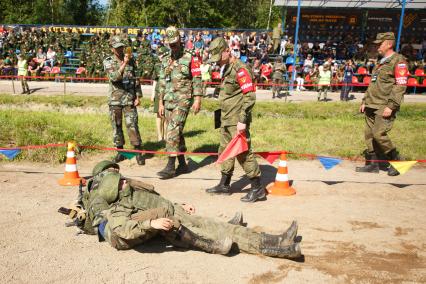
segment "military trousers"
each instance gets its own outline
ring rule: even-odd
[[[179,101],[175,104],[173,104],[173,108],[169,107],[166,102],[165,116],[167,124],[167,128],[166,145],[166,151],[171,152],[184,152],[187,150],[183,133],[184,128],[189,111],[192,104],[192,99],[184,99]],[[170,156],[176,156],[175,154]]]
[[[249,146],[249,150],[243,153],[239,154],[236,158],[242,167],[246,174],[249,179],[260,176],[260,169],[256,159],[251,149],[250,133],[249,129],[249,125],[247,125],[246,133],[247,141]],[[231,140],[234,138],[237,133],[237,129],[235,125],[229,126],[222,126],[220,130],[220,142],[219,153],[222,153]],[[232,175],[234,170],[235,158],[232,158],[225,161],[221,164],[221,172],[226,175]]]
[[[365,108],[365,133],[364,131],[366,145],[369,152],[378,154],[381,150],[382,153],[386,154],[395,149],[395,147],[389,137],[388,133],[392,128],[396,115],[394,111],[391,116],[387,118],[382,117],[383,109],[379,109]]]
[[[279,84],[283,84],[283,80],[282,78],[280,79],[275,78],[274,77],[273,82],[272,91],[274,97],[276,93],[279,97],[281,90],[284,88],[281,86],[276,86]]]
[[[181,206],[175,206],[174,218],[177,218],[180,223],[198,235],[206,239],[213,240],[219,240],[227,237],[231,238],[236,247],[237,250],[253,254],[259,253],[261,242],[261,234],[249,228],[243,227],[244,226],[230,224],[225,222],[217,221],[211,218],[194,215],[190,215],[185,212]]]
[[[137,108],[134,106],[110,106],[109,108],[111,123],[113,130],[113,142],[115,146],[123,146],[125,143],[122,127],[123,121],[123,117],[124,115],[124,120],[130,142],[134,146],[140,146],[142,143],[138,125],[138,117]]]

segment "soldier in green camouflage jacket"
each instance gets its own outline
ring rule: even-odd
[[[94,178],[89,182],[86,190],[80,198],[80,206],[84,207],[76,216],[80,216],[79,227],[89,234],[98,234],[100,240],[106,240],[110,245],[118,250],[129,249],[141,244],[158,235],[163,235],[165,239],[175,246],[189,248],[197,248],[210,253],[227,254],[233,246],[239,251],[255,254],[262,254],[268,256],[286,258],[297,258],[301,256],[300,245],[294,242],[298,229],[297,222],[293,221],[291,225],[284,233],[277,235],[256,232],[243,226],[242,214],[240,213],[227,223],[195,215],[195,209],[193,205],[173,203],[159,195],[152,186],[141,181],[125,178],[118,173],[119,169],[118,165],[107,161],[102,161],[96,165],[93,171]]]
[[[167,121],[166,150],[169,152],[186,152],[186,147],[183,132],[184,127],[191,105],[195,115],[199,111],[201,106],[202,86],[200,64],[200,60],[192,50],[184,50],[181,45],[180,35],[176,27],[170,27],[166,29],[166,36],[165,40],[170,48],[170,55],[163,57],[159,78],[159,111],[160,115],[165,116]],[[184,155],[179,155],[173,154],[169,156],[167,165],[163,170],[157,173],[161,179],[167,179],[172,178],[177,174],[181,174],[189,172]],[[175,168],[176,155],[178,157],[179,167]]]
[[[221,110],[221,135],[219,152],[223,151],[231,140],[239,133],[245,133],[249,144],[249,150],[237,156],[237,160],[243,168],[251,182],[251,189],[247,195],[240,199],[244,202],[254,202],[258,200],[264,200],[266,197],[265,189],[260,182],[260,169],[255,157],[251,150],[249,129],[252,118],[252,108],[254,107],[256,98],[255,87],[250,70],[242,61],[232,55],[227,43],[221,36],[213,40],[210,45],[211,58],[209,62],[215,62],[222,66],[225,65],[222,78],[221,89],[219,95],[219,99]],[[221,164],[221,169],[222,177],[220,182],[217,186],[205,190],[209,193],[218,194],[231,194],[230,182],[234,169],[235,158],[232,158],[225,161]]]
[[[380,154],[384,154],[388,160],[400,160],[399,154],[390,139],[388,133],[392,128],[397,113],[403,100],[409,73],[407,63],[404,57],[393,50],[395,43],[395,35],[391,32],[378,34],[374,43],[378,44],[378,53],[383,57],[374,68],[372,73],[371,82],[365,94],[359,111],[365,113],[365,141],[367,146],[366,159],[366,165],[363,167],[357,167],[356,171],[361,172],[379,172],[379,166],[377,161]],[[391,166],[388,169],[388,176],[394,176],[399,175],[399,172]]]
[[[112,48],[113,55],[106,58],[103,63],[105,71],[109,80],[108,102],[113,130],[113,138],[115,146],[119,149],[123,149],[125,141],[122,129],[123,115],[130,142],[134,147],[134,149],[141,150],[142,143],[139,131],[137,107],[139,104],[142,93],[139,81],[135,75],[136,63],[130,54],[124,54],[124,45],[120,36],[115,36],[111,38],[110,44]],[[136,157],[139,166],[145,164],[144,157],[140,152]],[[118,163],[126,158],[119,152],[113,160]]]

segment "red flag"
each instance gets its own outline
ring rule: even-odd
[[[280,155],[280,153],[276,153],[272,152],[273,153],[267,152],[257,152],[256,154],[260,155],[260,156],[266,160],[271,164],[272,164],[277,160]]]
[[[230,141],[226,148],[220,155],[218,158],[217,162],[218,164],[222,163],[226,160],[234,157],[244,152],[248,151],[248,144],[247,142],[245,133],[239,133]]]

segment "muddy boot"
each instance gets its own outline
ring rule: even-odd
[[[169,179],[174,177],[176,173],[175,169],[175,165],[176,157],[169,157],[168,160],[168,162],[165,168],[156,174],[161,178],[159,179]]]
[[[184,155],[179,155],[177,156],[178,162],[178,167],[176,169],[176,175],[178,175],[190,173],[190,171],[186,162],[185,157]]]
[[[206,239],[194,233],[184,226],[181,225],[178,230],[178,233],[182,242],[186,243],[194,247],[202,250],[209,253],[226,255],[230,250],[232,246],[232,239],[228,237],[215,241]]]
[[[300,245],[299,243],[295,243],[291,245],[282,247],[276,246],[271,246],[265,243],[264,245],[263,240],[262,238],[262,241],[259,252],[263,255],[273,257],[283,258],[290,259],[296,259],[300,257],[301,257],[301,252]]]
[[[366,153],[365,155],[366,163],[365,161],[365,166],[361,167],[356,167],[356,172],[362,172],[379,173],[379,165],[377,161],[374,161],[375,160],[377,160],[377,155],[374,153]],[[372,160],[373,160],[373,161],[369,161]]]
[[[264,200],[266,199],[266,195],[265,188],[261,185],[260,181],[260,177],[256,177],[251,179],[251,188],[249,192],[243,197],[240,200],[243,202],[250,202],[252,203],[257,201],[258,200]]]
[[[262,233],[262,242],[266,245],[273,247],[285,247],[293,244],[294,240],[297,235],[298,226],[297,221],[293,221],[292,223],[287,230],[283,233],[279,235],[272,235],[264,233]]]
[[[222,175],[219,184],[211,188],[206,189],[207,194],[208,193],[215,194],[223,194],[230,195],[231,193],[231,189],[230,184],[232,175],[227,175],[223,173],[221,173]]]
[[[118,163],[125,160],[126,158],[125,156],[120,153],[122,152],[118,152],[114,158],[111,160],[115,163]],[[117,149],[123,149],[123,146],[116,146]]]
[[[227,222],[230,224],[242,226],[244,226],[243,217],[243,216],[242,212],[239,211],[235,213],[234,217],[230,220]]]
[[[397,150],[396,149],[392,149],[387,155],[388,159],[391,161],[400,161],[401,159],[399,154]],[[400,174],[391,164],[388,169],[388,176],[396,176]]]
[[[143,154],[141,153],[137,153],[136,158],[136,162],[137,160],[138,165],[145,165],[145,158]],[[134,149],[137,150],[142,150],[141,146],[140,145],[138,146],[134,146]]]

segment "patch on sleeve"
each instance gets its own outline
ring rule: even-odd
[[[246,69],[242,68],[237,72],[237,80],[243,92],[243,94],[245,94],[249,92],[254,92],[255,90],[255,88],[250,75]]]
[[[198,57],[194,56],[193,55],[191,62],[191,73],[193,77],[196,77],[201,76],[200,61]]]
[[[397,86],[398,85],[405,85],[407,84],[408,74],[407,64],[402,62],[403,63],[398,63],[395,67],[394,74]]]

